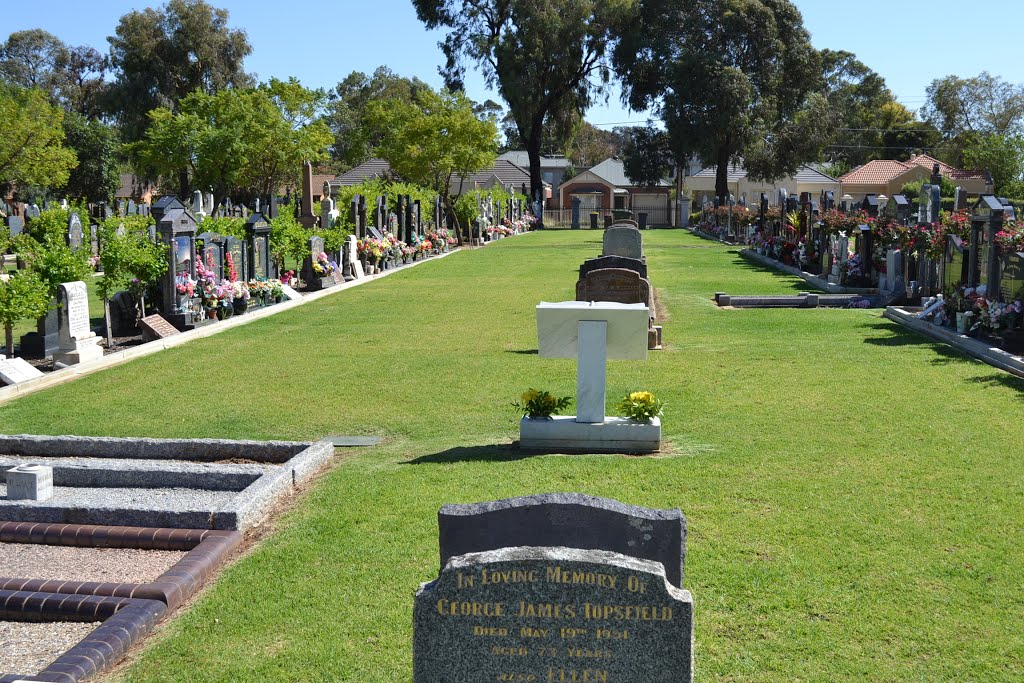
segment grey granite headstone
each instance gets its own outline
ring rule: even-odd
[[[642,278],[648,278],[646,262],[640,259],[636,259],[618,256],[604,256],[595,258],[588,259],[579,267],[579,274],[581,279],[585,277],[588,273],[596,270],[610,268],[618,268],[632,270],[636,272]]]
[[[514,547],[453,557],[436,581],[422,585],[415,596],[413,620],[414,683],[475,683],[508,681],[622,683],[691,683],[693,679],[693,603],[690,593],[667,583],[662,564],[611,552],[560,547]]]
[[[665,510],[628,505],[615,500],[576,493],[552,493],[470,504],[447,504],[438,512],[440,556],[442,568],[452,556],[513,546],[563,546],[591,550],[606,550],[663,563],[668,581],[681,588],[684,571],[687,527],[685,517],[679,509]]]
[[[576,301],[602,301],[622,303],[642,303],[649,307],[652,318],[656,316],[651,285],[647,279],[640,277],[636,271],[622,268],[609,268],[590,271],[576,283]]]
[[[10,235],[13,237],[20,235],[24,226],[24,219],[20,216],[8,216],[7,222]]]
[[[639,230],[633,227],[620,226],[606,229],[604,235],[602,256],[622,256],[637,259],[643,258],[642,235]]]
[[[84,238],[84,232],[81,220],[76,212],[70,212],[68,222],[68,245],[73,250],[77,250],[82,247]]]

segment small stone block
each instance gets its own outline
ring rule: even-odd
[[[576,416],[555,416],[550,419],[532,419],[524,416],[520,423],[520,449],[531,451],[603,453],[652,453],[660,450],[661,432],[661,418],[653,418],[650,423],[642,423],[619,417],[605,417],[604,422],[585,423],[576,421]]]
[[[717,301],[719,306],[723,307],[731,305],[731,298],[729,295],[721,294],[717,296]]]
[[[376,436],[351,436],[338,435],[325,437],[321,440],[326,441],[336,447],[356,447],[375,446],[381,444],[381,438]]]
[[[819,298],[817,294],[809,294],[805,296],[805,306],[809,308],[814,308],[818,307],[819,303]]]
[[[53,475],[51,467],[39,465],[21,465],[8,470],[6,474],[7,494],[7,500],[34,500],[41,501],[50,499],[53,494]]]

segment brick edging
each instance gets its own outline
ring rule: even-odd
[[[155,600],[162,602],[170,609],[177,607],[192,593],[207,581],[244,539],[239,531],[194,530],[19,522],[0,522],[0,542],[103,548],[127,548],[186,551],[186,555],[171,567],[155,581],[146,583],[90,582],[0,577],[0,590],[38,592]]]
[[[58,683],[77,683],[97,674],[112,666],[133,644],[150,631],[167,609],[166,605],[161,601],[86,595],[74,595],[21,591],[0,590],[0,618],[19,621],[91,621],[102,620],[102,624],[39,673],[31,676],[13,674],[0,677],[0,683],[7,683],[17,680],[46,681]]]

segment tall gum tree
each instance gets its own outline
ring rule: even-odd
[[[565,144],[587,107],[604,92],[612,74],[607,56],[621,29],[635,10],[638,0],[412,0],[418,15],[429,29],[446,28],[449,32],[441,45],[448,62],[441,70],[450,88],[461,89],[467,62],[478,65],[489,85],[495,86],[507,104],[529,158],[532,198],[536,201],[544,196],[540,162],[542,146],[553,137],[556,144]]]
[[[822,86],[822,70],[819,56],[812,46],[798,9],[787,0],[641,0],[640,11],[616,47],[613,60],[625,87],[625,95],[630,106],[637,111],[652,108],[660,114],[669,136],[673,157],[680,164],[696,153],[704,163],[717,165],[716,194],[723,200],[728,197],[728,164],[742,159],[752,180],[769,180],[794,173],[800,164],[818,158],[836,120],[827,100],[816,91]]]

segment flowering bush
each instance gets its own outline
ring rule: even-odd
[[[521,399],[522,403],[515,401],[512,405],[522,412],[524,416],[534,419],[547,419],[570,406],[572,402],[572,397],[557,398],[546,391],[540,391],[532,388],[522,394]]]
[[[655,417],[660,417],[663,413],[664,403],[649,391],[628,392],[618,404],[619,413],[630,419],[640,422],[648,422]]]
[[[1020,229],[1014,220],[1009,220],[1004,223],[1002,228],[995,236],[995,242],[1003,254],[1024,251],[1024,229]]]

